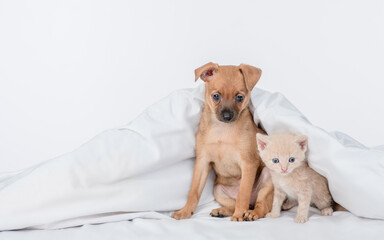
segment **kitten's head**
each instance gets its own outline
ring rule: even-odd
[[[291,133],[282,133],[269,136],[258,133],[256,136],[259,153],[261,158],[266,165],[270,170],[274,171],[283,175],[287,175],[293,171],[296,168],[302,165],[306,160],[305,152],[307,151],[307,137],[295,135]]]

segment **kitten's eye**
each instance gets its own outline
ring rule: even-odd
[[[279,163],[279,159],[278,158],[274,158],[273,160],[272,158],[272,162],[276,164]]]
[[[295,158],[291,157],[290,159],[289,157],[289,162],[291,163],[295,162]]]
[[[236,94],[235,100],[239,102],[242,102],[244,100],[244,96],[243,96],[239,94],[237,96]]]
[[[212,97],[215,102],[216,102],[220,101],[221,97],[222,96],[218,93],[214,94],[213,93]]]

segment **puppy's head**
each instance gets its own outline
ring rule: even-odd
[[[205,98],[206,103],[219,121],[227,123],[235,121],[243,110],[248,107],[251,91],[261,76],[261,69],[249,65],[243,64],[239,66],[219,66],[218,64],[208,63],[195,70],[195,80],[201,79],[206,83]]]

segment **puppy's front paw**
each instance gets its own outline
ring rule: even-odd
[[[280,214],[278,213],[271,212],[267,214],[266,213],[266,218],[276,218],[280,216]]]
[[[172,218],[177,219],[177,220],[190,218],[193,213],[193,212],[190,211],[186,209],[182,209],[177,211],[176,211],[172,214]]]
[[[245,211],[243,212],[236,212],[232,215],[231,220],[232,221],[239,221],[239,222],[243,221],[243,216]]]
[[[210,214],[213,217],[217,217],[221,218],[231,216],[233,214],[233,210],[230,209],[225,207],[220,207],[222,208],[213,209]]]
[[[248,221],[254,221],[258,219],[259,218],[261,217],[258,214],[256,210],[248,210],[244,215],[243,220]]]
[[[308,219],[308,217],[307,216],[303,216],[299,215],[293,220],[297,223],[305,223]]]

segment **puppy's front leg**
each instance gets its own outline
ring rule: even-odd
[[[209,162],[204,159],[205,158],[197,157],[194,167],[193,178],[192,183],[188,197],[187,203],[182,209],[177,211],[172,214],[172,217],[176,219],[183,219],[190,218],[194,212],[198,204],[201,195],[203,190],[206,183],[210,168]]]
[[[262,173],[258,181],[265,181],[261,183],[260,191],[259,189],[258,194],[258,195],[256,200],[254,209],[252,210],[248,210],[244,216],[244,220],[249,221],[253,221],[263,217],[270,211],[272,207],[272,203],[273,199],[274,189],[272,181],[270,177],[269,178],[260,180],[260,178],[263,178],[264,171],[266,171],[265,168],[264,168]]]
[[[257,166],[256,166],[249,164],[243,164],[242,169],[242,173],[239,191],[237,196],[236,203],[235,211],[231,218],[231,221],[243,221],[243,215],[248,209],[253,185],[255,181]]]

